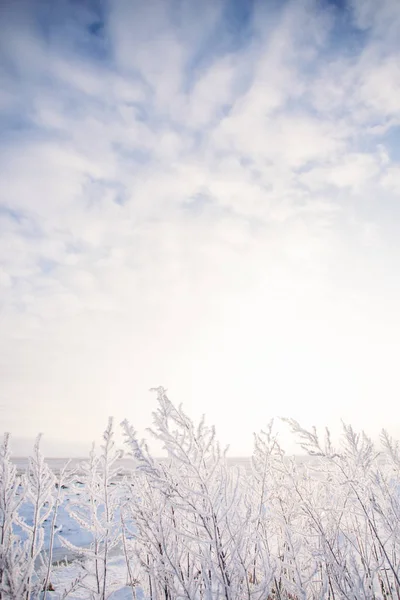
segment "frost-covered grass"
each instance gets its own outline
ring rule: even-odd
[[[214,429],[202,422],[196,425],[159,390],[151,435],[161,441],[169,459],[156,461],[128,422],[122,424],[128,453],[134,458],[130,472],[122,474],[119,468],[121,453],[114,448],[112,419],[107,426],[99,452],[93,451],[78,472],[67,466],[56,476],[41,456],[39,438],[25,473],[18,474],[10,456],[9,438],[6,434],[0,453],[0,599],[29,600],[93,599],[210,600],[282,600],[331,599],[374,600],[400,599],[400,454],[398,445],[383,431],[380,452],[365,434],[356,434],[350,426],[343,425],[342,445],[334,449],[327,431],[322,441],[315,430],[307,431],[294,421],[287,421],[303,447],[314,459],[300,462],[284,455],[271,426],[255,436],[250,468],[231,467],[215,436]],[[69,562],[57,564],[66,553]]]

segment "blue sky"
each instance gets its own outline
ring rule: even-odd
[[[128,417],[141,432],[150,422],[155,400],[146,390],[160,384],[197,419],[204,411],[236,455],[250,452],[252,433],[275,415],[291,416],[307,424],[337,426],[341,417],[375,434],[384,425],[400,436],[400,425],[391,408],[400,391],[396,373],[399,347],[400,253],[399,208],[400,178],[400,57],[398,37],[400,11],[397,0],[307,1],[140,1],[33,2],[0,3],[0,325],[0,399],[3,427],[22,440],[44,430],[50,454],[70,441],[78,446],[101,432],[110,413],[118,420]]]

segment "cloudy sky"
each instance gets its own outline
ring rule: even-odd
[[[141,433],[150,423],[156,400],[148,388],[160,385],[195,418],[205,413],[233,454],[250,453],[251,435],[275,415],[292,416],[307,425],[339,424],[341,418],[373,434],[384,426],[400,438],[400,57],[398,0],[262,0],[112,0],[4,1],[0,5],[0,390],[1,429],[11,431],[18,442],[43,430],[50,454],[74,451],[103,431],[108,415],[131,420]]]

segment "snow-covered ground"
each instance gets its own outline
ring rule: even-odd
[[[71,589],[75,580],[82,578],[78,588],[68,593],[67,598],[71,600],[89,600],[91,597],[89,588],[93,586],[93,576],[86,572],[86,560],[84,552],[90,550],[93,539],[92,533],[75,519],[71,513],[79,507],[87,507],[89,501],[84,485],[79,479],[79,465],[81,461],[75,461],[70,465],[78,474],[74,479],[62,492],[62,500],[58,510],[55,526],[51,516],[43,523],[44,539],[42,555],[35,561],[38,568],[42,559],[48,555],[52,527],[56,527],[52,547],[52,573],[50,579],[52,589],[46,593],[49,600],[62,600],[65,596],[65,591]],[[108,588],[115,590],[108,596],[110,600],[141,599],[140,590],[133,590],[127,583],[127,565],[120,542],[111,550],[108,566]],[[24,501],[18,509],[18,517],[29,526],[33,525],[34,505],[29,501]],[[46,461],[52,469],[54,473],[58,473],[66,461],[62,459],[51,459]],[[24,542],[27,538],[27,533],[22,525],[14,523],[13,528],[14,533]],[[115,487],[122,503],[125,499],[126,488],[116,482]],[[14,461],[22,474],[25,470],[27,465],[27,460],[21,458]],[[66,547],[62,540],[81,550],[82,554],[77,550]],[[119,520],[119,510],[114,513],[114,520],[117,527]]]
[[[162,440],[169,457],[167,462],[153,458],[127,422],[122,423],[127,445],[135,461],[121,474],[120,451],[113,446],[112,419],[103,436],[104,442],[97,453],[93,450],[85,463],[72,465],[75,471],[63,474],[61,461],[58,465],[46,463],[39,450],[39,438],[27,466],[18,462],[19,477],[11,463],[7,435],[0,450],[0,501],[1,551],[6,560],[0,561],[0,583],[6,600],[116,600],[160,598],[202,600],[285,599],[319,600],[330,597],[360,600],[383,600],[396,597],[400,584],[399,482],[400,466],[399,444],[382,431],[380,453],[365,434],[359,435],[344,423],[341,447],[333,449],[328,431],[322,441],[314,431],[305,430],[295,421],[289,421],[292,431],[312,456],[296,460],[286,457],[270,428],[255,435],[251,469],[246,461],[226,462],[211,427],[193,424],[181,409],[173,406],[161,387],[158,410],[154,413],[155,433]]]
[[[51,581],[55,591],[47,593],[49,600],[61,600],[64,591],[70,588],[72,582],[77,579],[85,566],[76,558],[72,563],[55,567],[52,576]],[[127,578],[127,570],[124,557],[120,555],[111,559],[109,563],[109,583],[117,589],[109,595],[110,600],[131,600],[135,598],[134,593],[129,585],[125,585]],[[71,600],[89,600],[90,596],[86,589],[79,588],[66,596]],[[139,600],[141,596],[140,590],[136,590],[136,598]],[[87,583],[94,583],[91,581],[87,580]]]
[[[83,485],[76,482],[73,487],[66,491],[64,496],[63,501],[58,510],[56,525],[56,532],[54,536],[53,551],[53,556],[54,562],[60,561],[66,558],[70,561],[75,555],[63,546],[60,539],[60,534],[74,545],[81,547],[88,547],[92,540],[92,535],[86,530],[79,526],[77,522],[73,519],[68,511],[68,504],[77,500],[84,494]],[[19,510],[19,515],[30,525],[32,525],[34,506],[29,502],[24,502]],[[48,550],[52,522],[50,517],[44,524],[44,550]],[[23,540],[26,538],[26,534],[21,526],[15,525],[14,528],[15,533]]]

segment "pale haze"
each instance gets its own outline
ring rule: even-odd
[[[77,454],[104,430],[109,414],[119,422],[126,416],[143,436],[157,399],[148,389],[159,385],[196,420],[204,412],[234,456],[250,454],[253,434],[275,416],[291,416],[306,425],[339,427],[341,418],[375,436],[383,426],[400,438],[400,41],[400,6],[397,0],[311,1],[190,0],[38,1],[0,3],[0,390],[1,430],[12,431],[16,453],[25,453],[26,441],[43,431],[49,455]]]

